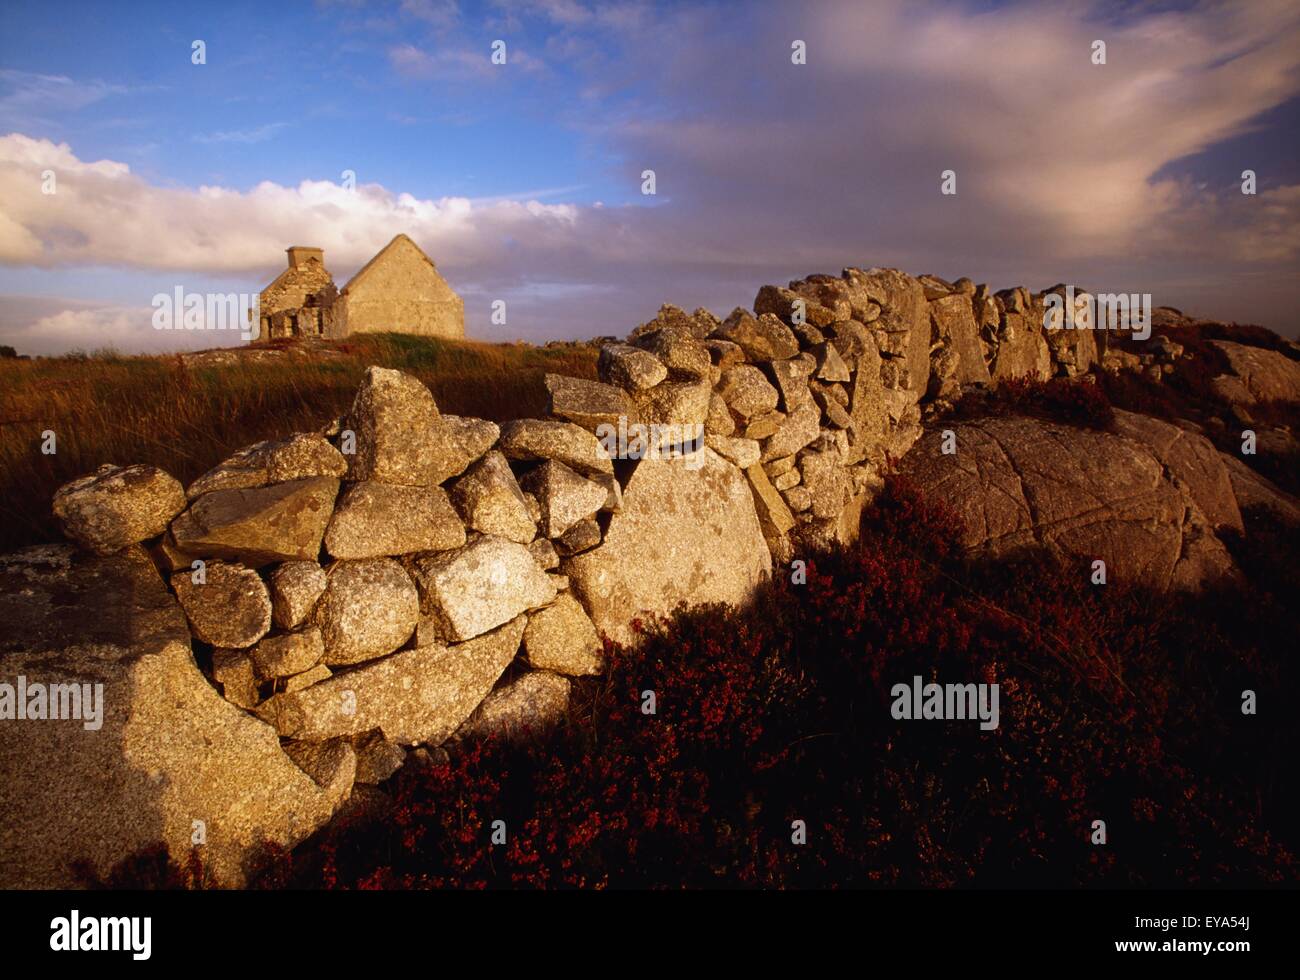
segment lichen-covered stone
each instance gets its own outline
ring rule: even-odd
[[[266,579],[273,606],[273,621],[277,627],[287,630],[295,628],[306,621],[326,587],[327,579],[324,571],[316,561],[290,561],[277,566]]]
[[[668,615],[679,603],[744,602],[770,569],[770,557],[762,537],[752,497],[742,473],[705,447],[696,458],[640,461],[625,490],[623,512],[613,515],[601,546],[565,560],[562,568],[599,630],[621,642],[633,642],[632,620],[649,613]]]
[[[245,709],[253,709],[260,700],[258,681],[252,659],[247,651],[223,649],[218,648],[213,650],[213,678],[222,688],[222,695],[229,701]]]
[[[419,589],[421,612],[434,619],[443,635],[455,641],[468,640],[513,619],[521,613],[548,604],[557,592],[526,546],[495,536],[485,535],[459,549],[416,559],[414,575]]]
[[[757,318],[738,308],[727,319],[717,333],[718,338],[732,342],[740,346],[751,361],[761,362],[794,357],[799,353],[799,343],[793,332],[774,315],[765,312]]]
[[[404,651],[343,673],[301,691],[277,695],[260,705],[258,715],[275,726],[281,736],[312,741],[359,735],[378,729],[386,740],[402,745],[439,745],[451,735],[478,706],[519,650],[527,617],[521,616],[495,630],[456,646],[433,645]],[[339,710],[346,703],[352,710]]]
[[[424,473],[429,485],[440,484],[461,474],[496,443],[501,428],[495,423],[487,420],[443,414],[433,425],[430,436],[430,449],[427,468]]]
[[[794,523],[794,519],[781,496],[770,482],[761,466],[753,466],[745,471],[752,494],[757,517],[765,537],[776,537],[788,532]]]
[[[94,554],[107,555],[162,533],[170,522],[185,507],[184,492],[179,482],[159,468],[145,465],[122,467],[106,464],[92,474],[63,485],[53,496],[53,512],[66,536]]]
[[[204,558],[229,559],[256,566],[279,561],[317,559],[322,538],[331,515],[338,488],[338,480],[331,477],[313,477],[262,488],[213,491],[200,497],[172,523],[171,530],[177,546],[185,552]]]
[[[487,454],[453,485],[450,496],[466,525],[477,532],[497,535],[526,545],[536,537],[537,527],[530,513],[527,501],[504,455],[495,450]]]
[[[183,571],[172,575],[171,584],[197,638],[218,647],[247,649],[267,633],[271,625],[271,601],[266,586],[254,570],[238,565],[213,560],[200,572]]]
[[[196,818],[205,822],[202,864],[220,886],[239,887],[267,843],[290,849],[328,821],[352,786],[347,772],[325,787],[318,786],[284,755],[274,730],[220,696],[196,666],[183,613],[144,551],[135,547],[106,558],[89,557],[68,546],[42,546],[0,558],[0,649],[7,677],[21,675],[48,684],[104,684],[99,728],[87,729],[84,723],[10,720],[0,723],[0,887],[49,889],[77,887],[74,862],[85,859],[91,873],[102,878],[127,857],[162,841],[177,862],[188,861]]]
[[[383,656],[402,646],[414,631],[419,613],[419,601],[415,586],[400,564],[383,558],[352,561],[337,561],[327,568],[327,587],[313,614],[313,622],[320,628],[325,648],[323,662],[330,666],[353,664]]]
[[[388,740],[378,733],[372,733],[357,740],[354,745],[357,757],[356,783],[372,785],[381,783],[393,776],[405,762],[407,752],[402,746]]]
[[[207,493],[221,490],[250,489],[312,477],[328,477],[341,478],[347,471],[347,459],[319,433],[299,433],[282,440],[260,442],[239,451],[194,481],[186,492],[191,501]]]
[[[554,460],[583,473],[613,473],[613,466],[610,454],[594,434],[579,426],[569,422],[529,419],[506,422],[501,428],[499,448],[508,459],[521,460]]]
[[[264,679],[276,679],[304,673],[321,661],[324,655],[324,646],[321,631],[313,626],[299,631],[265,637],[252,649],[251,656],[260,677]]]
[[[602,380],[625,389],[636,390],[653,387],[667,377],[668,369],[653,353],[627,344],[606,344],[601,349],[598,362],[598,369]]]
[[[777,408],[780,394],[758,367],[748,364],[738,364],[723,372],[718,391],[728,407],[739,416],[745,419],[764,414]]]
[[[570,595],[562,594],[551,605],[532,614],[524,634],[525,657],[532,666],[572,676],[592,675],[600,673],[603,667],[603,647],[594,625],[580,603]]]
[[[766,462],[776,458],[792,455],[815,440],[820,432],[821,411],[812,401],[793,412],[781,423],[776,432],[763,443],[762,461]]]
[[[465,528],[443,489],[439,487],[400,486],[371,481],[352,484],[341,494],[324,537],[325,548],[335,559],[358,559],[451,549],[463,545],[466,540]]]
[[[541,508],[541,526],[544,536],[556,539],[580,521],[594,514],[604,506],[608,493],[605,487],[588,480],[560,462],[548,460],[525,476],[522,485],[537,497]]]
[[[518,676],[490,693],[456,733],[457,741],[491,737],[520,740],[541,735],[564,719],[568,706],[570,683],[566,678],[548,671],[529,671]]]
[[[712,365],[709,350],[688,329],[665,327],[658,330],[640,335],[632,342],[638,347],[653,353],[668,370],[669,374],[677,377],[698,379],[707,378]]]
[[[373,366],[368,369],[347,418],[347,426],[355,435],[355,451],[349,459],[349,480],[373,480],[411,486],[422,486],[434,483],[433,475],[436,465],[433,432],[439,411],[433,396],[421,382],[399,371]]]
[[[728,461],[739,468],[745,469],[758,463],[761,455],[760,445],[756,440],[741,438],[735,438],[712,435],[706,435],[706,445]]]
[[[544,381],[550,396],[549,410],[550,414],[594,432],[602,425],[618,426],[621,419],[626,424],[635,421],[635,410],[625,390],[612,385],[555,374],[546,374]]]
[[[603,540],[599,524],[594,518],[588,517],[577,522],[555,540],[555,546],[560,555],[567,556],[583,552],[599,544]]]
[[[540,569],[549,570],[558,567],[560,560],[555,548],[551,541],[545,538],[539,538],[527,545],[529,552]]]
[[[349,784],[355,782],[358,771],[358,759],[353,747],[345,740],[337,739],[326,742],[290,742],[284,745],[285,754],[318,785],[327,786],[346,777]]]

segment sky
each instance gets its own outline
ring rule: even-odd
[[[889,0],[664,3],[574,0],[321,0],[315,3],[46,3],[0,4],[0,341],[30,355],[101,349],[155,352],[240,344],[236,331],[155,330],[151,302],[158,293],[258,293],[284,266],[287,245],[320,246],[339,287],[396,233],[410,234],[463,297],[469,337],[537,342],[626,334],[666,302],[720,313],[751,304],[760,286],[851,266],[880,266],[1037,290],[1065,280],[1093,290],[1151,293],[1153,303],[1300,335],[1300,2],[1284,0],[1212,3],[948,2]],[[505,300],[506,323],[490,322],[495,300]],[[1244,170],[1255,172],[1255,194],[1242,194]],[[956,194],[941,193],[944,171],[954,172]]]

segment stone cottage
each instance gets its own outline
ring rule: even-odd
[[[260,295],[258,340],[313,337],[340,338],[356,333],[390,331],[456,339],[464,338],[463,302],[440,274],[432,260],[405,234],[399,234],[354,275],[341,291],[335,287],[333,278],[325,267],[321,248],[294,246],[287,249],[288,266]]]

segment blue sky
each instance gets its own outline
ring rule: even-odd
[[[142,350],[237,341],[149,330],[149,297],[172,289],[257,291],[280,269],[287,244],[319,244],[340,284],[392,235],[405,231],[422,245],[464,297],[471,336],[535,340],[625,333],[665,302],[727,310],[750,303],[762,283],[871,263],[1037,289],[1066,278],[1090,287],[1152,292],[1154,301],[1298,333],[1292,290],[1300,247],[1300,6],[1285,2],[1166,4],[849,2],[672,4],[538,0],[516,3],[339,1],[310,4],[43,3],[0,7],[0,342],[42,354],[74,346]],[[1243,168],[1258,172],[1259,194],[1247,198],[1238,189]],[[958,196],[938,195],[940,171],[958,171]],[[508,325],[487,322],[494,298],[508,299]],[[40,175],[52,169],[61,181],[56,195],[40,194]],[[1107,41],[1107,65],[1090,63],[1090,43]],[[640,193],[644,168],[656,170],[657,195]],[[807,65],[791,64],[792,40],[807,42]],[[493,41],[506,42],[507,64],[490,63]],[[191,64],[193,40],[206,43],[206,65]],[[355,192],[339,187],[347,170],[356,172]]]

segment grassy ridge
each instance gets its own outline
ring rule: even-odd
[[[426,382],[444,412],[499,420],[540,415],[547,404],[542,378],[547,371],[594,378],[596,350],[582,345],[547,347],[450,341],[393,334],[377,334],[350,339],[307,357],[288,352],[265,358],[242,357],[218,365],[188,361],[178,356],[124,357],[110,354],[33,360],[0,360],[0,551],[62,538],[49,506],[57,487],[106,463],[158,465],[187,484],[234,451],[253,442],[317,429],[347,410],[368,365],[398,368]],[[42,454],[43,432],[54,432],[56,453]]]

